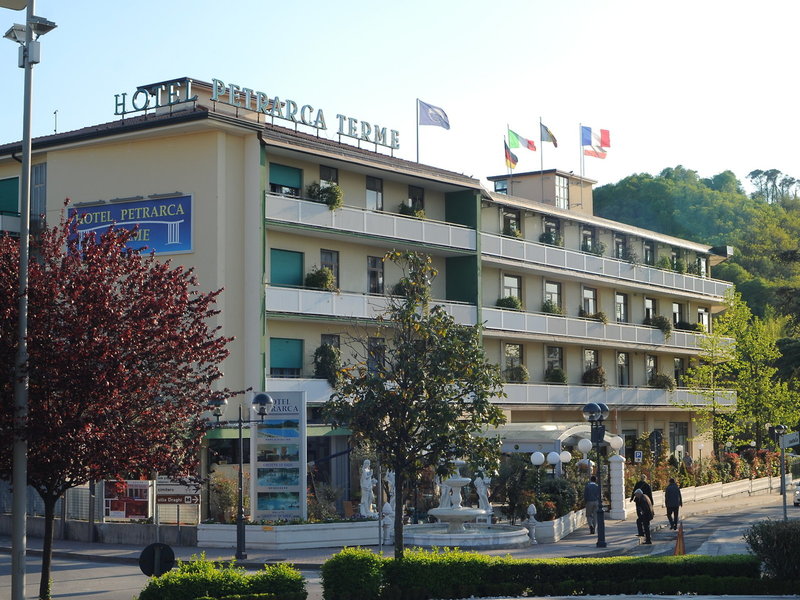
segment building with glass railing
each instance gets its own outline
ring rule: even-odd
[[[97,226],[138,223],[141,243],[174,262],[194,268],[204,289],[221,289],[219,322],[226,334],[235,338],[224,370],[226,387],[304,392],[309,405],[309,461],[316,461],[335,480],[347,469],[347,432],[324,427],[317,410],[332,392],[326,380],[314,378],[313,354],[323,343],[339,347],[356,329],[367,336],[401,274],[380,259],[391,249],[417,250],[429,254],[439,272],[432,294],[462,324],[484,323],[485,352],[505,373],[507,397],[499,400],[511,423],[582,423],[581,409],[587,401],[603,401],[612,409],[607,426],[630,442],[642,433],[660,430],[668,446],[690,448],[695,433],[690,405],[704,401],[681,381],[730,284],[710,278],[710,267],[730,252],[592,216],[592,181],[560,170],[491,177],[493,191],[470,177],[393,157],[396,133],[340,115],[338,140],[321,135],[321,112],[290,100],[271,99],[245,88],[183,79],[154,85],[172,90],[157,101],[153,86],[142,86],[131,97],[116,95],[117,121],[35,139],[33,149],[35,214],[56,223],[65,197]],[[0,230],[18,231],[19,142],[0,145]],[[217,429],[208,441],[216,456],[234,463],[235,449],[231,435]],[[309,196],[309,185],[340,187],[344,203],[335,209]],[[333,272],[335,292],[306,286],[306,275],[324,266]],[[733,394],[724,394],[720,402],[734,404]]]

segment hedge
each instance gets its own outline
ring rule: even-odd
[[[418,600],[491,596],[615,594],[657,593],[668,594],[779,594],[791,592],[797,587],[793,581],[760,580],[760,564],[758,558],[746,555],[712,556],[620,557],[572,559],[510,559],[457,550],[407,551],[403,560],[398,561],[361,549],[346,549],[325,562],[322,568],[322,580],[325,600]]]
[[[207,560],[204,554],[187,562],[179,561],[177,568],[159,577],[151,578],[147,585],[140,594],[138,600],[195,600],[203,598],[238,600],[248,600],[256,598],[267,600],[306,600],[305,579],[297,569],[287,564],[265,565],[264,569],[252,574],[247,574],[243,568],[236,566],[234,562],[224,563]]]

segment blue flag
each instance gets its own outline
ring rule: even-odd
[[[426,125],[439,126],[449,131],[450,128],[449,120],[444,110],[438,107],[426,103],[418,99],[419,107],[419,125]]]

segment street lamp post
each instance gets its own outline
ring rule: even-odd
[[[536,494],[539,495],[540,483],[540,469],[546,460],[545,456],[542,452],[536,451],[531,454],[530,458],[531,462],[536,468],[537,477],[536,478]]]
[[[591,440],[595,446],[597,461],[597,471],[598,479],[600,476],[600,444],[603,440],[605,436],[605,427],[602,422],[607,418],[609,412],[608,407],[603,403],[599,403],[589,402],[583,408],[583,416],[589,422],[591,430]],[[597,540],[596,547],[605,548],[607,545],[605,538],[605,522],[602,502],[598,503],[597,518]]]
[[[699,455],[699,461],[698,459],[699,469],[700,481],[699,485],[702,485],[702,472],[703,468],[702,463],[702,452],[704,448],[704,444],[702,442],[697,444]]]
[[[235,559],[242,560],[247,558],[246,547],[246,535],[244,506],[243,451],[244,447],[243,436],[243,423],[263,422],[264,417],[268,415],[274,406],[274,399],[266,393],[256,393],[253,398],[252,409],[256,409],[259,420],[243,420],[242,403],[239,403],[237,424],[238,432],[238,482],[236,532],[236,546]],[[214,405],[213,414],[219,424],[219,419],[222,415],[222,408],[227,402],[223,401],[222,403]]]
[[[787,492],[785,482],[785,445],[782,437],[787,431],[788,427],[782,424],[774,426],[775,431],[778,437],[781,452],[780,465],[780,488],[782,496],[783,516],[784,521],[788,521],[787,508]]]
[[[18,66],[24,69],[22,164],[20,182],[20,210],[18,310],[17,354],[15,363],[14,412],[14,434],[12,461],[12,483],[13,489],[12,512],[12,600],[23,600],[25,580],[27,477],[27,460],[28,446],[24,434],[28,418],[27,332],[28,326],[28,265],[29,261],[31,144],[32,66],[40,62],[40,51],[38,38],[56,27],[55,23],[34,15],[35,0],[0,0],[0,7],[18,10],[27,7],[25,25],[15,24],[4,34],[5,38],[20,44]]]

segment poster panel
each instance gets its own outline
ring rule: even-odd
[[[251,507],[253,520],[280,520],[305,519],[307,514],[306,482],[307,470],[306,396],[304,392],[292,391],[288,392],[268,391],[275,402],[273,409],[263,421],[254,423],[251,430]]]

